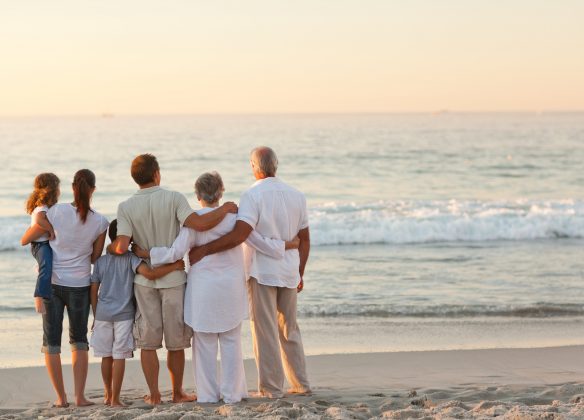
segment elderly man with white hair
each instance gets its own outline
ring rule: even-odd
[[[303,275],[309,254],[310,244],[306,200],[303,194],[276,177],[278,162],[275,152],[267,147],[258,147],[251,152],[251,167],[257,181],[242,195],[236,224],[233,230],[223,237],[191,250],[189,257],[192,263],[212,254],[230,249],[244,242],[253,230],[265,237],[289,241],[297,235],[300,239],[299,249],[286,251],[283,259],[277,259],[257,251],[252,257],[248,282],[248,292],[250,300],[250,315],[254,350],[258,372],[258,390],[261,397],[278,398],[284,396],[284,376],[292,387],[287,392],[298,394],[311,394],[306,372],[305,357],[300,331],[297,322],[297,293],[303,289]]]

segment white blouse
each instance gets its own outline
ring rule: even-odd
[[[93,244],[100,235],[107,230],[109,224],[106,218],[93,210],[88,211],[86,222],[82,222],[76,208],[67,203],[53,205],[46,214],[55,231],[56,238],[50,243],[53,253],[52,284],[70,287],[85,287],[90,285],[91,267],[91,256],[93,252]]]
[[[246,270],[242,245],[226,251],[207,256],[189,268],[184,305],[184,320],[195,331],[213,333],[226,332],[238,326],[248,315],[248,306],[246,282]],[[229,214],[216,227],[204,232],[197,232],[189,228],[182,227],[178,236],[171,247],[155,247],[150,250],[150,257],[153,267],[182,259],[192,247],[206,244],[225,235],[233,230],[237,218],[235,214]],[[245,244],[276,259],[284,258],[285,253],[285,242],[281,240],[264,238],[253,230]],[[215,209],[204,208],[196,211],[200,214],[205,214]]]

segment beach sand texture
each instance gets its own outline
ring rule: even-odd
[[[0,371],[0,419],[37,418],[191,419],[202,418],[261,418],[270,419],[303,418],[359,419],[382,418],[407,419],[491,418],[497,416],[512,419],[584,419],[584,365],[582,361],[584,346],[532,349],[510,349],[409,352],[308,356],[309,373],[315,394],[309,397],[291,396],[278,400],[251,398],[237,405],[209,404],[166,404],[153,408],[140,400],[146,389],[138,361],[128,362],[122,398],[130,407],[122,409],[112,409],[102,405],[101,379],[98,364],[91,364],[86,393],[97,405],[87,408],[49,409],[53,393],[43,367],[4,369]],[[256,389],[256,374],[254,360],[245,360],[249,390]],[[162,370],[160,377],[165,400],[169,400],[168,374]],[[70,366],[63,366],[70,399],[72,383]],[[186,366],[190,377],[191,367]]]

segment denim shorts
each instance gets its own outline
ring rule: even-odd
[[[31,252],[38,264],[38,275],[34,293],[34,297],[39,297],[50,298],[51,294],[52,263],[53,257],[53,253],[48,241],[44,241],[40,242],[31,242]]]
[[[90,308],[90,287],[69,287],[56,285],[52,285],[52,297],[43,299],[46,311],[43,315],[43,340],[42,353],[59,354],[61,351],[61,339],[63,326],[64,311],[66,307],[69,323],[69,341],[72,351],[89,349],[87,337],[88,327],[87,327]]]

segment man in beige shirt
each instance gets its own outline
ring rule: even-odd
[[[150,394],[144,399],[151,404],[161,404],[161,398],[158,386],[159,365],[157,350],[162,348],[163,337],[168,354],[168,367],[172,383],[173,402],[195,401],[196,396],[185,393],[182,386],[185,361],[184,349],[190,347],[192,332],[183,319],[183,307],[186,276],[184,272],[175,271],[157,280],[149,280],[138,273],[135,277],[135,294],[137,305],[134,329],[136,347],[141,348],[141,363]],[[199,231],[211,229],[219,223],[227,213],[237,213],[237,206],[229,201],[215,211],[200,216],[193,211],[182,194],[159,187],[161,178],[158,162],[153,155],[146,154],[135,157],[131,167],[131,175],[140,188],[135,194],[119,205],[117,214],[118,226],[117,238],[110,246],[110,250],[118,255],[128,251],[131,240],[144,249],[172,246],[182,225]]]

